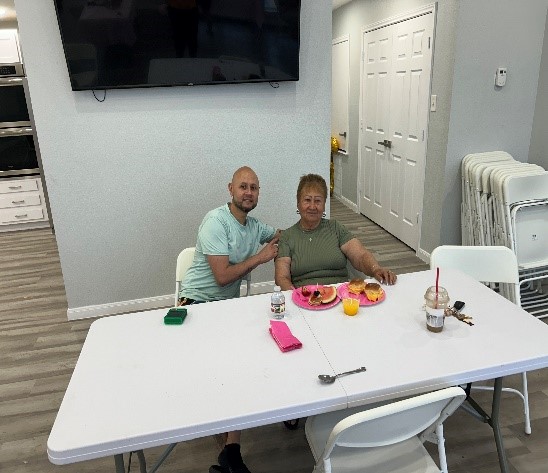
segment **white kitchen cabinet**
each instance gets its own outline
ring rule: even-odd
[[[0,232],[49,227],[49,219],[44,194],[40,177],[31,176],[26,178],[18,178],[4,179],[0,180]]]
[[[5,64],[16,63],[20,63],[21,61],[18,43],[18,37],[16,29],[0,29],[0,63]]]

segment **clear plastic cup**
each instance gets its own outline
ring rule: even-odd
[[[351,297],[345,297],[347,298],[343,298],[342,302],[343,308],[344,313],[349,316],[353,316],[357,314],[359,309],[359,299]]]
[[[426,326],[428,330],[436,333],[442,331],[444,326],[444,315],[445,309],[449,307],[449,296],[447,291],[444,287],[439,287],[436,293],[436,286],[430,286],[427,290],[424,296],[425,300],[426,320]]]

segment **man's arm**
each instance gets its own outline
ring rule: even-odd
[[[350,261],[354,268],[364,273],[372,276],[380,282],[392,285],[396,282],[397,276],[386,268],[382,267],[377,261],[371,252],[366,249],[357,238],[353,238],[341,246],[341,250]]]
[[[282,290],[294,289],[291,279],[291,257],[278,257],[275,261],[275,281],[276,285],[280,286]]]
[[[268,243],[256,254],[247,259],[242,262],[235,264],[230,264],[228,255],[207,255],[208,262],[210,266],[217,284],[222,287],[235,281],[242,278],[256,267],[271,260],[278,255],[278,237],[275,237]]]

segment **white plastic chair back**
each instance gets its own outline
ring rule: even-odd
[[[443,268],[456,269],[465,273],[477,280],[482,282],[507,283],[513,286],[508,298],[513,302],[519,305],[519,275],[516,255],[509,248],[502,246],[460,246],[446,245],[435,248],[430,257],[430,267],[433,269],[439,267],[442,271]]]
[[[180,252],[177,259],[176,270],[176,279],[175,302],[176,307],[178,303],[178,297],[180,289],[181,283],[186,272],[191,265],[194,258],[195,251],[195,247],[186,248]]]
[[[345,472],[355,470],[347,469],[351,463],[343,458],[347,453],[358,466],[357,472],[384,472],[394,462],[401,464],[409,464],[409,459],[396,457],[412,452],[416,455],[416,448],[399,448],[396,444],[401,444],[414,437],[421,435],[414,440],[422,444],[425,440],[435,441],[438,445],[438,452],[440,456],[441,471],[447,471],[442,424],[460,405],[467,396],[461,387],[451,387],[442,390],[424,394],[353,414],[338,421],[330,430],[327,440],[321,436],[320,432],[326,432],[324,422],[333,422],[333,415],[320,415],[308,417],[305,428],[306,436],[316,460],[316,467],[323,467],[325,472],[338,471],[332,468],[331,456],[337,446],[364,449],[360,454],[360,460],[356,462],[355,453],[337,449],[337,463],[345,465]],[[420,450],[433,463],[427,451],[421,446]],[[384,448],[392,445],[395,448]],[[370,465],[368,458],[373,460]],[[339,411],[343,416],[345,411]]]
[[[520,284],[517,257],[514,252],[505,246],[452,246],[448,245],[436,248],[432,253],[430,259],[430,268],[439,267],[443,272],[444,268],[458,269],[479,281],[486,282],[507,283],[509,289],[501,287],[501,295],[520,306]],[[522,375],[522,391],[512,388],[502,388],[503,391],[518,395],[523,400],[525,424],[524,430],[526,434],[531,434],[530,413],[528,397],[527,377],[525,371]],[[492,386],[472,386],[473,389],[482,390],[493,390]]]

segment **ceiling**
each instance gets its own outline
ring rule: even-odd
[[[14,3],[14,0],[0,0],[0,21],[14,21],[16,18]]]

